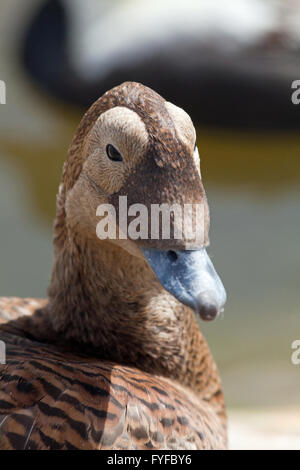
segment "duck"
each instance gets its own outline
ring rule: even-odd
[[[227,449],[227,423],[225,403],[221,380],[216,364],[198,325],[198,319],[213,321],[223,309],[226,299],[225,289],[207,253],[210,220],[208,204],[202,181],[195,129],[189,115],[182,109],[164,99],[150,88],[135,82],[125,82],[108,91],[97,100],[84,115],[76,131],[65,162],[57,199],[53,241],[54,259],[47,299],[0,297],[0,339],[5,348],[5,360],[0,366],[0,448],[23,450],[49,449],[54,450],[136,450],[159,449],[170,450]],[[99,222],[98,207],[104,204],[117,212],[120,197],[127,197],[128,208],[139,203],[150,209],[152,204],[199,204],[203,209],[201,221],[202,237],[193,238],[184,228],[181,237],[125,237],[121,230],[116,236],[100,237],[97,228]]]

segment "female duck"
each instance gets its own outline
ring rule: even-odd
[[[226,447],[226,420],[221,382],[213,359],[197,324],[195,313],[207,320],[214,319],[225,303],[225,290],[205,251],[208,241],[209,217],[205,193],[201,181],[199,160],[195,146],[195,131],[189,116],[181,109],[167,102],[152,90],[136,83],[127,82],[109,91],[98,100],[84,116],[76,133],[65,164],[57,202],[57,212],[54,229],[55,260],[47,300],[3,298],[0,303],[0,338],[6,345],[6,364],[0,367],[0,447],[6,449],[202,449]],[[99,239],[95,230],[99,221],[96,209],[103,204],[111,205],[118,217],[120,196],[127,197],[127,205],[143,204],[151,215],[151,205],[162,203],[203,207],[203,240],[192,241],[184,230],[181,239],[150,238],[125,238],[120,229],[116,238]],[[175,227],[175,219],[171,217],[171,229]]]

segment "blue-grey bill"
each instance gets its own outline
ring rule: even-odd
[[[202,248],[198,250],[189,250],[179,251],[171,250],[167,251],[150,249],[143,249],[144,255],[153,271],[163,287],[179,301],[195,310],[203,320],[213,320],[224,307],[226,300],[226,292],[222,283],[205,249]]]

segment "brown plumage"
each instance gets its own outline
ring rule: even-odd
[[[185,250],[188,241],[184,236],[182,240],[99,240],[96,235],[96,209],[99,204],[108,202],[117,207],[118,196],[126,195],[129,204],[142,203],[149,207],[151,203],[203,203],[205,207],[205,244],[208,243],[209,215],[199,169],[193,157],[195,131],[189,118],[183,111],[168,103],[153,91],[139,84],[127,82],[109,91],[94,104],[82,119],[68,154],[57,201],[57,213],[54,230],[55,259],[47,300],[6,298],[0,299],[0,339],[6,343],[7,362],[0,370],[0,449],[206,449],[226,447],[226,419],[221,383],[213,358],[199,329],[193,311],[178,301],[162,287],[142,254],[141,248]],[[112,139],[124,156],[124,166],[110,164],[101,147]]]

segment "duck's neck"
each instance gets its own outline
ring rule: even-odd
[[[137,367],[145,371],[161,375],[175,380],[191,389],[199,396],[212,403],[222,415],[224,406],[220,380],[214,361],[192,311],[179,303],[163,289],[144,260],[131,255],[124,250],[107,242],[77,242],[73,241],[57,251],[49,293],[49,303],[46,310],[50,316],[53,328],[59,337],[90,347],[102,358]]]

